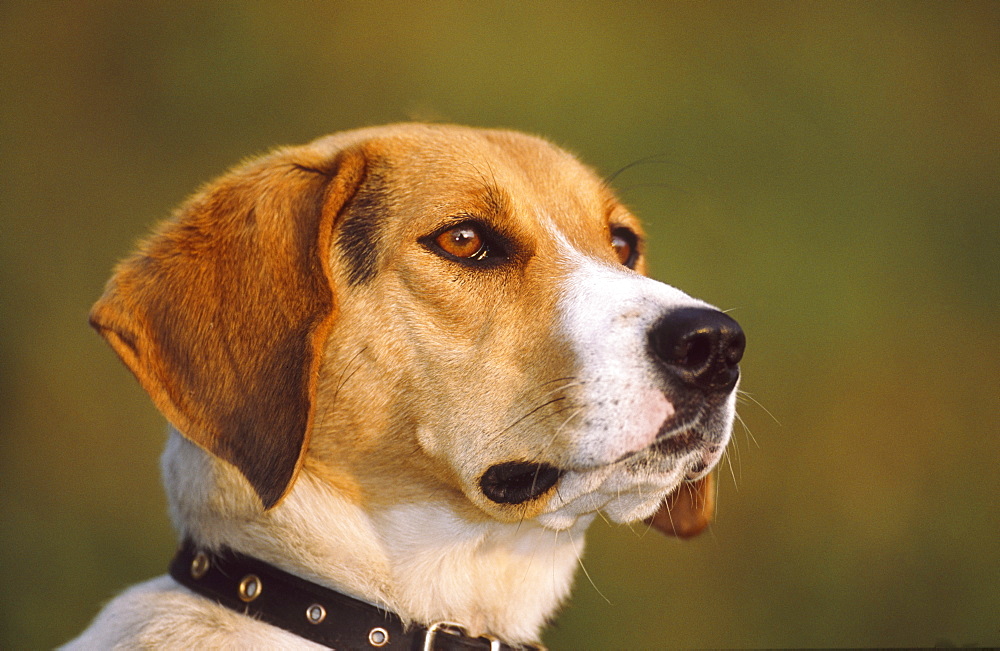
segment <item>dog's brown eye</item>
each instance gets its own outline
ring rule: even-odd
[[[420,243],[433,253],[448,260],[476,269],[489,269],[499,267],[512,260],[511,253],[516,251],[510,239],[499,233],[487,224],[474,217],[442,226],[439,230],[419,239]]]
[[[611,234],[611,245],[622,265],[633,268],[638,257],[637,242],[637,237],[632,231],[626,228],[615,228]]]
[[[461,224],[442,232],[435,238],[435,242],[440,249],[446,253],[460,259],[476,260],[481,259],[489,253],[484,239],[472,224]]]

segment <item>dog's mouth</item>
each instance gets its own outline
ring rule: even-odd
[[[623,455],[610,462],[593,465],[561,463],[557,466],[546,462],[507,461],[490,466],[478,479],[479,489],[485,497],[496,504],[509,505],[522,505],[542,497],[567,475],[592,474],[604,476],[618,467],[626,474],[640,475],[683,466],[682,475],[684,480],[691,481],[699,479],[710,471],[720,457],[728,438],[713,420],[707,417],[703,408],[679,414],[663,425],[656,439],[647,447]]]
[[[484,495],[492,501],[501,504],[521,504],[535,499],[547,493],[558,481],[565,471],[545,463],[518,462],[514,461],[494,465],[487,469],[480,479],[479,484]]]
[[[560,468],[544,463],[512,461],[490,466],[480,478],[479,485],[482,493],[493,502],[500,504],[514,505],[527,503],[544,495],[571,469]],[[702,433],[695,429],[689,429],[659,441],[642,450],[624,456],[605,466],[613,466],[647,457],[679,456],[705,446]],[[696,478],[707,469],[708,462],[698,461],[688,471],[688,479]],[[593,467],[572,468],[580,473],[597,470]],[[706,453],[718,450],[720,446],[711,446]]]

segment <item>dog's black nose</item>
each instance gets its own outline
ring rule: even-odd
[[[716,392],[726,392],[734,387],[739,377],[739,363],[745,350],[745,336],[737,321],[715,309],[690,307],[671,311],[650,332],[650,339],[653,352],[667,367],[671,373],[685,384],[705,391]]]

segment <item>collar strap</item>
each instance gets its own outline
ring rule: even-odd
[[[407,628],[397,615],[288,573],[258,559],[227,549],[214,552],[200,548],[186,539],[169,566],[170,575],[180,584],[233,610],[261,620],[324,646],[340,649],[476,650],[504,651],[518,649],[545,649],[539,645],[524,647],[511,646],[492,636],[470,637],[462,625],[441,621],[428,627],[413,625]]]

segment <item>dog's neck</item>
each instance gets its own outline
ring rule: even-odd
[[[212,548],[226,546],[261,559],[307,579],[393,611],[405,620],[427,625],[444,619],[465,625],[472,634],[490,633],[514,644],[537,640],[542,627],[568,594],[583,545],[583,535],[593,516],[582,518],[573,528],[559,533],[545,529],[533,521],[509,524],[492,521],[469,522],[445,502],[402,504],[370,511],[348,500],[305,468],[288,496],[276,508],[265,514],[237,471],[211,457],[173,431],[162,460],[172,515],[181,534]]]

